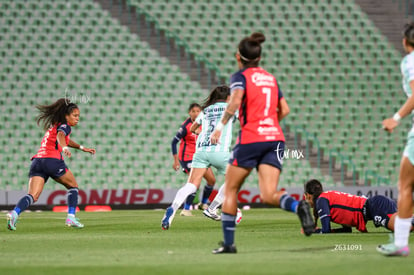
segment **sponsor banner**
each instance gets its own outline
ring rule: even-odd
[[[100,190],[79,190],[79,204],[89,205],[94,204],[101,205],[105,204],[116,205],[129,205],[152,204],[168,204],[172,202],[178,189],[102,189]],[[398,191],[397,187],[382,187],[348,187],[326,188],[326,191],[333,190],[369,197],[376,195],[383,195],[395,200],[398,198]],[[67,202],[67,190],[44,190],[36,205],[65,205]],[[260,194],[258,188],[247,188],[241,190],[238,195],[238,202],[243,204],[260,203]],[[20,198],[27,193],[24,191],[0,191],[0,205],[15,205]],[[303,187],[281,189],[286,191],[297,200],[302,199],[303,193]],[[217,190],[215,190],[211,198],[216,194]]]

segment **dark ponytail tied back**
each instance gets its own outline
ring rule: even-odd
[[[261,56],[261,44],[265,42],[266,39],[263,33],[256,32],[252,34],[252,35],[241,40],[238,46],[238,53],[239,53],[242,64],[247,65],[253,66],[257,66]]]

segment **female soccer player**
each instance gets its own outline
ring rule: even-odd
[[[199,130],[193,134],[190,129],[201,110],[201,106],[197,103],[191,103],[188,109],[189,118],[184,121],[180,127],[172,141],[171,145],[173,157],[174,158],[173,169],[177,171],[180,167],[180,163],[184,173],[189,174],[194,154],[196,150],[195,148],[197,137]],[[215,176],[211,169],[208,169],[204,176],[207,183],[204,188],[202,197],[201,206],[203,209],[207,208],[208,199],[211,194],[215,184]],[[196,195],[196,193],[189,195],[184,205],[184,208],[180,215],[183,216],[193,216],[191,212],[190,208]],[[179,153],[177,155],[177,143],[180,142]]]
[[[46,132],[42,140],[40,148],[35,156],[33,156],[29,174],[29,185],[28,194],[21,198],[14,209],[7,214],[8,226],[8,230],[16,230],[16,225],[19,215],[32,204],[37,201],[42,191],[45,184],[50,177],[67,188],[68,213],[66,221],[66,226],[77,228],[82,228],[85,226],[75,217],[78,200],[78,185],[73,174],[67,167],[63,159],[62,152],[66,157],[71,157],[71,153],[69,147],[75,148],[91,154],[95,154],[95,149],[86,148],[70,139],[71,127],[75,126],[79,123],[80,111],[77,105],[64,98],[62,98],[50,105],[38,105],[37,108],[40,112],[37,121],[38,125],[41,123]]]
[[[413,214],[413,196],[412,196],[414,181],[414,125],[408,134],[407,143],[401,160],[398,185],[399,192],[398,201],[398,210],[396,220],[395,218],[394,242],[387,244],[378,246],[377,251],[388,256],[408,256],[410,250],[408,244],[409,236],[411,225],[411,218]],[[402,60],[401,65],[401,69],[403,81],[403,88],[408,98],[404,105],[396,112],[392,118],[385,119],[382,123],[384,129],[390,133],[398,126],[400,120],[410,114],[414,109],[414,23],[410,23],[405,26],[403,34],[404,36],[402,42],[404,48],[407,54]]]
[[[163,230],[167,230],[170,226],[177,210],[188,196],[193,193],[199,188],[202,179],[211,166],[216,167],[219,173],[224,174],[229,156],[229,147],[231,142],[232,132],[232,123],[229,123],[223,130],[223,134],[219,144],[210,144],[210,136],[215,126],[221,118],[226,107],[229,96],[229,88],[226,86],[220,86],[212,90],[209,96],[205,101],[202,107],[202,111],[197,118],[191,129],[194,133],[202,124],[202,130],[197,140],[196,152],[194,156],[190,173],[187,183],[180,189],[179,189],[171,206],[167,208],[161,224]]]
[[[367,232],[366,223],[371,219],[376,227],[384,227],[392,231],[394,230],[394,225],[397,209],[396,203],[392,200],[384,196],[379,195],[368,198],[354,195],[337,191],[328,191],[324,192],[322,185],[318,180],[312,179],[305,184],[305,193],[306,201],[313,207],[315,220],[320,218],[322,229],[315,229],[315,233],[339,233],[352,232],[352,227],[356,227],[359,232]],[[336,229],[331,229],[330,222],[334,222],[344,227]]]
[[[306,235],[313,233],[314,225],[308,204],[304,201],[298,202],[284,192],[276,190],[281,170],[285,139],[279,123],[289,112],[289,108],[274,76],[258,66],[261,56],[261,45],[265,40],[265,36],[259,32],[240,40],[236,56],[237,63],[240,70],[232,76],[230,82],[231,98],[222,119],[216,126],[211,138],[211,143],[216,144],[222,134],[223,128],[238,109],[241,128],[237,143],[232,152],[225,178],[225,197],[222,208],[222,224],[224,236],[224,242],[220,248],[213,250],[213,254],[224,253],[237,253],[234,243],[235,221],[237,212],[237,194],[245,179],[255,167],[258,171],[260,192],[262,201],[267,204],[273,205],[298,214]]]

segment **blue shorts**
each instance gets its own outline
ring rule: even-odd
[[[261,164],[267,164],[275,167],[282,171],[283,158],[284,154],[285,143],[282,141],[274,141],[270,142],[262,142],[246,144],[238,144],[234,147],[229,160],[229,164],[240,167],[249,168],[257,168]]]
[[[182,171],[187,174],[189,174],[191,169],[192,163],[192,161],[183,161],[179,160],[180,164],[182,168]]]
[[[64,175],[68,169],[63,160],[61,160],[53,158],[34,158],[32,161],[29,173],[29,178],[33,177],[34,176],[39,176],[44,178],[45,182],[47,182],[48,178],[51,177],[55,179],[60,177]]]
[[[376,195],[368,199],[366,203],[367,212],[366,216],[367,220],[372,220],[376,228],[382,226],[388,229],[388,223],[392,214],[397,213],[397,206],[396,202],[384,196],[380,195]]]

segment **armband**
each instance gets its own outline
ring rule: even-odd
[[[220,121],[216,126],[216,128],[214,128],[218,131],[222,131],[223,130],[224,124]]]
[[[79,148],[81,150],[85,149],[84,148],[84,146],[80,145]]]
[[[394,114],[393,119],[397,122],[399,123],[401,119],[401,117],[398,112]]]

